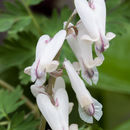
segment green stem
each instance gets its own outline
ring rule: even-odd
[[[46,125],[46,121],[44,117],[42,115],[41,118],[39,130],[45,130]]]
[[[31,10],[26,3],[25,0],[22,0],[22,2],[30,17],[31,17],[34,24],[36,28],[40,35],[42,35],[43,34],[40,27],[35,18]]]
[[[2,121],[4,122],[0,122],[0,126],[4,125],[8,125],[9,122],[7,121]]]
[[[73,18],[77,13],[77,11],[75,9],[69,18],[65,27],[65,30],[67,30],[69,24],[72,20]]]

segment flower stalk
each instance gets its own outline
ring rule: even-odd
[[[22,0],[22,2],[24,6],[30,17],[31,17],[34,24],[40,36],[41,35],[43,34],[41,29],[38,23],[37,22],[37,21],[34,16],[31,10],[26,3],[25,0]]]

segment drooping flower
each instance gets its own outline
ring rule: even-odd
[[[106,22],[106,8],[105,1],[103,0],[74,0],[75,6],[78,13],[89,35],[94,42],[95,40],[95,47],[97,54],[98,55],[108,48],[109,46],[109,41],[115,37],[116,35],[114,33],[110,32],[105,36]]]
[[[54,59],[58,52],[62,46],[66,36],[66,31],[64,30],[62,30],[58,32],[52,39],[47,35],[45,35],[41,36],[37,44],[36,49],[36,55],[35,60],[32,66],[25,68],[25,73],[31,75],[31,79],[33,83],[34,81],[37,86],[42,86],[46,79],[46,72],[50,73],[56,70],[59,64],[59,62],[55,60]]]
[[[68,119],[69,121],[68,117],[69,113],[72,109],[73,105],[71,102],[69,105],[68,97],[67,93],[65,89],[65,85],[64,80],[60,77],[58,78],[57,78],[54,86],[53,93],[53,103],[51,100],[48,95],[42,94],[38,94],[36,98],[38,106],[41,112],[47,121],[50,126],[53,130],[69,130]]]
[[[100,66],[103,62],[104,58],[104,56],[100,54],[100,55],[97,56],[99,57],[93,58],[92,48],[93,42],[93,41],[90,36],[86,34],[88,34],[83,24],[81,23],[83,22],[78,22],[78,24],[76,26],[78,33],[76,36],[75,31],[73,28],[69,28],[71,27],[75,26],[74,25],[70,23],[68,28],[68,32],[69,32],[66,38],[69,44],[77,58],[79,62],[82,74],[82,77],[86,80],[88,84],[92,85],[92,81],[95,85],[97,83],[98,79],[98,72],[96,68],[96,66]],[[78,66],[77,64],[76,66]]]
[[[93,123],[93,116],[96,120],[100,120],[100,119],[102,115],[102,106],[97,100],[93,98],[85,86],[84,82],[81,79],[74,69],[71,63],[69,63],[71,62],[67,60],[63,62],[65,63],[64,64],[68,75],[71,82],[72,87],[74,91],[76,94],[77,99],[79,104],[79,112],[81,119],[88,123]]]

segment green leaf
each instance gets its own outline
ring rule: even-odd
[[[27,16],[24,17],[19,17],[21,18],[17,19],[17,22],[13,24],[13,25],[9,32],[11,35],[11,33],[15,33],[25,30],[23,29],[31,23],[31,18]]]
[[[36,5],[43,1],[44,0],[26,0],[26,3],[29,5]]]
[[[106,1],[107,9],[107,31],[109,31],[113,32],[117,34],[121,34],[126,33],[127,29],[127,23],[129,23],[130,17],[129,18],[130,11],[129,9],[130,5],[130,1],[128,0],[108,0]]]
[[[32,115],[30,115],[25,118],[23,117],[25,116],[24,112],[19,112],[21,113],[16,112],[13,117],[11,123],[11,129],[14,130],[23,130],[24,127],[24,130],[36,130],[37,124],[38,126],[38,121],[34,119]]]
[[[0,119],[4,118],[2,117],[7,117],[8,114],[14,112],[17,108],[23,104],[23,101],[19,101],[20,98],[22,94],[22,89],[21,91],[20,87],[18,87],[12,92],[11,92],[4,90],[0,90],[0,102],[1,100],[0,107]]]
[[[0,18],[0,32],[3,32],[9,30],[12,26],[14,22],[14,18],[13,20],[9,15],[1,15]]]
[[[4,2],[5,8],[6,12],[5,10],[1,15],[0,13],[0,32],[9,31],[9,33],[12,33],[10,34],[14,33],[14,34],[23,30],[27,26],[31,23],[31,20],[30,15],[29,17],[25,9],[25,8],[20,1],[16,1],[14,2]]]
[[[130,128],[130,120],[126,121],[128,122],[123,123],[113,130],[129,130]]]
[[[30,33],[23,32],[18,34],[19,38],[20,39],[13,39],[7,40],[6,39],[5,44],[1,45],[0,50],[0,55],[3,55],[0,58],[0,73],[11,67],[16,66],[20,66],[31,57],[33,61],[35,52],[35,47],[37,42],[37,38],[34,34]]]

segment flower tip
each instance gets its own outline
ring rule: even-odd
[[[28,66],[30,67],[26,67],[24,70],[24,73],[28,75],[31,75],[31,66]]]

